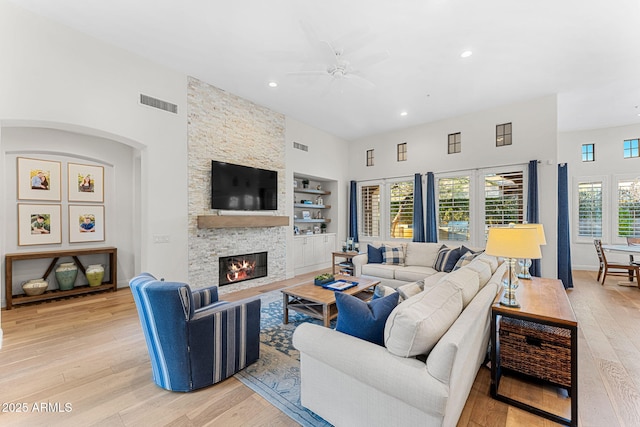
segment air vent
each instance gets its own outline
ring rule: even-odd
[[[304,144],[299,143],[294,141],[293,143],[293,147],[302,151],[308,152],[308,146]]]
[[[140,94],[140,103],[145,105],[167,111],[176,114],[178,109],[177,105],[155,98],[142,94]]]

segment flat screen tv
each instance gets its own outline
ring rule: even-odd
[[[277,210],[277,171],[268,170],[212,160],[211,177],[211,209],[230,210]]]

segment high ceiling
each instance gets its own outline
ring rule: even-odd
[[[637,27],[640,20],[640,2],[636,0],[483,0],[314,0],[173,0],[13,0],[17,5],[140,55],[348,140],[556,93],[559,100],[559,127],[561,131],[615,126],[640,123],[640,38]],[[336,64],[332,51],[342,52],[341,59],[347,61],[345,77],[340,68],[331,77],[326,69]],[[462,51],[472,51],[469,57],[461,58]],[[279,83],[274,89],[268,86],[270,80]],[[322,71],[319,75],[300,71]]]

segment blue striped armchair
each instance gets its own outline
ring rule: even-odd
[[[143,273],[129,281],[136,305],[150,356],[154,382],[159,386],[168,390],[187,392],[214,384],[223,380],[258,360],[259,354],[260,316],[261,300],[257,298],[234,302],[218,301],[217,286],[192,291],[186,283],[158,281],[151,274]]]

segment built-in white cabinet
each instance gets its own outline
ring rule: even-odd
[[[336,249],[336,235],[333,233],[325,233],[321,234],[314,234],[294,237],[294,266],[296,275],[331,267],[332,258],[332,254]]]

